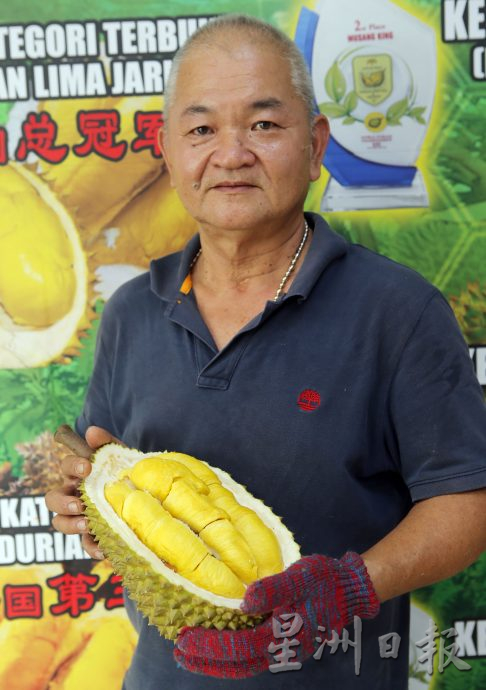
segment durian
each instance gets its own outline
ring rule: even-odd
[[[81,487],[91,531],[140,610],[165,638],[174,639],[183,625],[236,629],[253,626],[263,618],[244,614],[239,607],[247,586],[252,581],[283,570],[300,558],[299,548],[292,535],[270,508],[254,497],[227,473],[193,457],[179,453],[143,453],[114,444],[107,444],[94,453],[92,472]]]
[[[11,162],[0,171],[0,368],[19,368],[40,366],[59,357],[77,342],[78,333],[87,325],[85,316],[88,298],[88,271],[86,259],[74,220],[44,182],[24,166]]]
[[[17,487],[17,494],[22,493],[28,495],[44,495],[48,491],[63,484],[63,476],[61,468],[62,459],[69,453],[65,447],[54,440],[53,434],[49,431],[45,431],[31,441],[16,444],[15,448],[24,458],[22,469],[21,487]]]
[[[32,440],[16,444],[15,448],[23,457],[23,462],[20,472],[22,476],[15,476],[12,472],[12,462],[5,462],[0,465],[0,496],[43,495],[53,488],[62,486],[64,479],[61,468],[62,459],[69,453],[65,446],[55,441],[53,435],[50,431],[45,431]]]

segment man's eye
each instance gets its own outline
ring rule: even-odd
[[[194,134],[198,136],[202,136],[206,135],[210,133],[210,127],[206,126],[199,126],[191,130],[191,134]]]
[[[253,130],[260,131],[264,131],[269,130],[277,126],[274,123],[270,121],[259,121],[253,125]]]

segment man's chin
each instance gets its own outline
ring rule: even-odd
[[[196,219],[202,228],[216,228],[230,231],[245,230],[251,230],[264,226],[268,222],[269,214],[262,211],[258,211],[252,210],[250,213],[243,205],[233,204],[231,208],[221,211],[217,213],[213,212],[199,215]]]

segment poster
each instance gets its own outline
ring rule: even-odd
[[[471,359],[481,385],[486,386],[486,174],[484,133],[486,96],[485,3],[449,0],[349,0],[214,2],[173,0],[163,4],[142,0],[135,9],[127,0],[83,3],[28,0],[3,5],[0,11],[0,630],[4,644],[0,667],[0,686],[29,690],[60,689],[79,679],[117,689],[137,640],[123,610],[119,580],[106,562],[94,563],[83,552],[78,537],[53,533],[42,496],[59,481],[63,450],[52,438],[59,423],[73,422],[80,410],[91,368],[96,332],[105,301],[122,282],[146,270],[151,259],[180,249],[196,229],[169,184],[157,144],[157,132],[163,120],[163,91],[175,51],[197,27],[224,11],[246,11],[271,22],[294,39],[306,57],[313,77],[318,106],[330,119],[334,142],[319,179],[309,190],[306,208],[323,213],[337,233],[416,269],[443,292],[454,310],[470,347]],[[474,690],[486,687],[486,561],[484,557],[465,572],[414,594],[410,656],[410,689]],[[432,677],[417,643],[434,620],[438,633],[454,628],[458,655],[471,669],[439,668],[440,653],[434,655]],[[331,28],[335,43],[326,52],[322,38]],[[420,62],[409,48],[412,44],[427,52]]]

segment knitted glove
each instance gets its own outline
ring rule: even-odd
[[[373,618],[379,613],[379,602],[361,557],[357,553],[348,552],[339,560],[318,554],[302,558],[282,573],[264,578],[248,586],[241,608],[245,613],[256,614],[273,613],[264,623],[253,628],[236,631],[208,629],[200,627],[186,627],[182,629],[176,641],[174,656],[179,665],[192,672],[223,678],[245,678],[264,672],[275,662],[276,646],[286,634],[276,636],[275,625],[281,625],[280,618],[284,621],[295,621],[302,620],[303,624],[296,634],[288,633],[294,641],[292,648],[295,652],[292,663],[303,661],[315,653],[318,647],[317,638],[330,639],[334,630],[341,636],[342,629],[353,621],[354,616]],[[318,626],[325,627],[326,632],[318,631]]]

